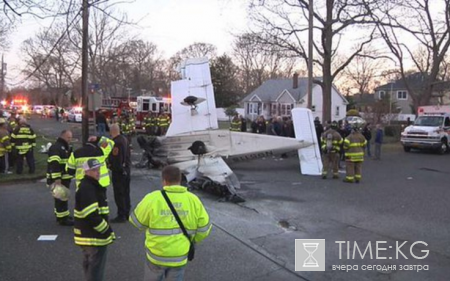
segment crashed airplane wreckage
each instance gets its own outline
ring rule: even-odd
[[[218,124],[215,103],[208,62],[206,58],[199,59],[190,59],[183,62],[180,69],[182,80],[172,82],[172,121],[166,135],[159,137],[139,137],[138,142],[144,152],[140,166],[144,166],[148,163],[154,166],[158,166],[170,164],[179,167],[182,172],[189,187],[201,189],[218,195],[231,202],[241,202],[245,201],[237,192],[240,188],[240,183],[237,177],[224,161],[232,162],[255,159],[284,153],[298,149],[302,173],[310,175],[321,175],[322,166],[311,110],[298,108],[292,110],[296,139],[275,136],[218,130]]]

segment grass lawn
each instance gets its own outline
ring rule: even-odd
[[[47,164],[47,158],[48,158],[47,154],[37,152],[41,149],[41,145],[45,145],[50,141],[47,139],[45,139],[41,136],[37,136],[36,141],[36,146],[34,149],[34,154],[36,166],[36,170],[34,174],[28,174],[28,166],[26,165],[26,161],[24,158],[24,167],[23,174],[19,175],[15,174],[15,168],[12,174],[0,174],[0,184],[13,183],[23,181],[31,180],[35,180],[43,178],[46,176]]]

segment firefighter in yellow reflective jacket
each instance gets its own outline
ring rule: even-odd
[[[33,130],[27,123],[25,118],[21,117],[19,120],[19,124],[17,128],[11,133],[12,146],[16,149],[17,153],[16,166],[16,174],[22,174],[23,168],[23,159],[25,156],[29,169],[29,173],[32,174],[35,172],[35,162],[33,149],[36,144],[36,136]]]
[[[186,187],[180,186],[181,178],[181,173],[178,167],[172,166],[166,166],[162,172],[163,188],[179,216],[184,227],[187,231],[189,238],[186,237],[163,196],[161,191],[155,191],[145,196],[130,216],[130,222],[136,227],[141,230],[146,230],[146,238],[145,242],[147,261],[145,280],[163,280],[163,276],[172,276],[173,280],[182,280],[185,267],[188,260],[188,253],[192,243],[198,243],[207,237],[211,230],[211,225],[208,214],[199,198],[195,195],[187,191]]]
[[[232,120],[231,122],[230,131],[236,131],[240,132],[241,130],[242,121],[241,120],[238,115],[237,113]]]
[[[6,121],[4,118],[0,118],[0,173],[10,173],[7,169],[8,165],[8,161],[7,157],[12,148],[10,140],[10,135],[7,129],[7,126]]]
[[[108,170],[107,166],[105,162],[112,150],[114,146],[114,141],[106,137],[101,137],[91,136],[86,144],[82,147],[76,150],[71,154],[67,163],[66,168],[69,174],[75,175],[76,183],[77,188],[79,183],[84,176],[84,171],[82,165],[89,159],[97,159],[100,163],[102,165],[100,169],[100,177],[99,181],[100,185],[106,189],[110,184],[110,179]]]
[[[61,132],[60,136],[54,144],[49,148],[47,164],[47,185],[49,186],[55,183],[64,185],[66,188],[70,188],[71,179],[74,177],[68,173],[65,168],[72,151],[70,145],[72,138],[72,132],[69,130],[65,130]],[[60,225],[67,226],[73,225],[73,218],[69,216],[68,201],[64,201],[54,198],[54,211],[57,221]]]
[[[332,121],[330,128],[325,131],[322,135],[321,139],[322,147],[321,146],[323,163],[322,178],[325,179],[327,178],[327,174],[331,168],[333,172],[333,179],[339,178],[338,169],[339,171],[339,155],[340,147],[343,141],[341,135],[337,131],[338,125],[336,121]]]
[[[367,142],[365,137],[359,132],[359,128],[355,125],[354,125],[351,132],[349,136],[346,137],[344,141],[344,145],[346,165],[346,177],[343,182],[353,183],[354,182],[359,183],[361,179],[362,169],[362,164],[364,160],[364,149]]]
[[[159,135],[164,136],[166,133],[170,123],[170,119],[167,114],[161,113],[157,119],[157,125],[159,129]]]
[[[82,166],[84,176],[76,192],[75,201],[74,218],[75,216],[74,236],[75,244],[81,247],[83,254],[83,268],[85,280],[103,280],[104,271],[106,259],[107,247],[115,239],[115,235],[108,222],[108,216],[101,211],[108,208],[105,190],[99,183],[101,162],[100,164],[97,159],[88,159]]]

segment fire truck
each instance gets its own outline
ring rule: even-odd
[[[413,124],[405,128],[401,135],[401,142],[405,152],[409,152],[413,149],[431,149],[436,151],[441,154],[444,154],[448,152],[450,144],[450,106],[423,106],[418,108],[418,117]]]
[[[136,100],[136,128],[143,129],[144,119],[149,113],[160,113],[171,114],[171,100],[170,98],[150,96],[138,96]]]

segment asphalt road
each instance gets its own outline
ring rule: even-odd
[[[359,184],[347,184],[339,180],[323,180],[319,177],[302,176],[299,171],[298,157],[291,153],[287,159],[271,158],[229,164],[243,184],[240,193],[248,201],[239,205],[221,202],[215,197],[208,194],[196,192],[202,199],[211,215],[214,226],[211,236],[198,247],[195,260],[187,267],[186,280],[447,280],[450,275],[450,224],[448,199],[450,195],[448,180],[450,155],[439,155],[417,152],[405,153],[399,149],[383,153],[381,161],[366,159],[363,169],[363,181]],[[16,185],[0,186],[0,281],[21,280],[82,280],[80,251],[73,243],[72,229],[58,226],[53,216],[52,198],[42,182]],[[113,225],[119,238],[110,246],[105,280],[142,280],[144,263],[143,234],[128,224]],[[295,272],[295,239],[326,239],[326,270],[322,272]],[[132,174],[132,204],[136,205],[145,194],[160,187],[159,171],[133,169]],[[340,259],[338,245],[334,241],[349,241],[353,252],[355,241],[363,252],[368,242],[372,245],[373,257],[348,259],[345,246]],[[67,125],[31,120],[37,131],[44,130],[55,136]],[[396,269],[387,271],[373,270],[361,270],[364,265],[396,265]],[[58,234],[55,242],[40,242],[36,239],[43,234]],[[401,250],[408,259],[402,257],[396,258],[395,243],[405,243]],[[358,270],[345,271],[332,269],[338,265],[358,266]],[[111,187],[108,192],[112,214],[116,211]],[[380,245],[378,255],[387,259],[376,259],[376,241],[387,241]],[[399,269],[413,269],[408,265],[420,265],[429,269],[420,271]],[[427,249],[430,253],[423,259],[416,259],[413,255],[422,257]],[[135,159],[140,156],[137,148],[133,153]],[[428,245],[418,244],[412,246],[415,241],[423,241]]]

